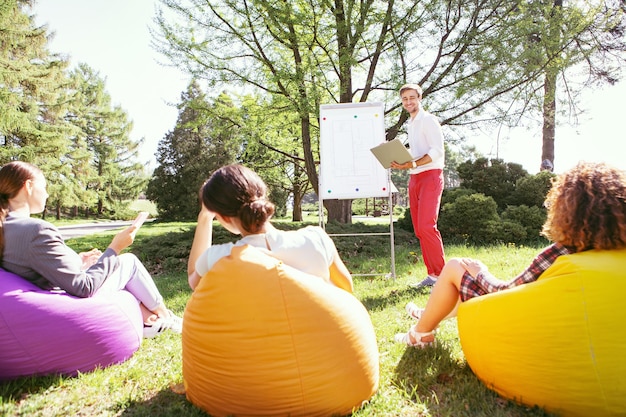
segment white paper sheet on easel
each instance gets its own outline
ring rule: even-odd
[[[397,188],[388,180],[388,171],[382,167],[369,149],[385,141],[384,114],[384,103],[348,103],[320,105],[320,183],[319,191],[321,199],[346,199],[380,197],[388,196],[390,191],[397,192]]]

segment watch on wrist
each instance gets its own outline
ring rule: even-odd
[[[416,168],[417,166],[416,161],[411,161],[412,168]]]

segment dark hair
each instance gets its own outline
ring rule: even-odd
[[[37,174],[41,173],[40,169],[32,164],[20,161],[14,161],[4,165],[0,169],[0,261],[1,261],[5,245],[3,229],[3,224],[9,210],[9,200],[15,197],[22,188],[26,181],[34,179]]]
[[[626,247],[626,173],[603,163],[579,163],[576,167],[560,175],[555,179],[546,199],[548,210],[547,220],[543,228],[543,234],[550,239],[578,252],[593,249],[617,249]]]
[[[276,210],[274,204],[267,200],[267,186],[259,176],[254,171],[240,164],[232,164],[220,168],[214,172],[201,188],[200,197],[203,204],[210,210],[222,216],[235,217],[240,220],[242,228],[249,233],[258,233],[263,224],[269,220]]]

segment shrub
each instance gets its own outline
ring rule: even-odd
[[[451,203],[447,203],[442,207],[438,223],[439,229],[445,239],[460,240],[467,241],[471,243],[491,243],[498,235],[500,219],[497,212],[497,205],[494,199],[479,193],[477,194],[463,195]]]
[[[411,233],[414,233],[414,228],[412,223],[410,211],[410,207],[407,207],[401,217],[399,217],[397,222],[396,223],[397,227]]]
[[[551,186],[552,180],[556,175],[548,171],[542,171],[535,175],[531,175],[518,179],[515,190],[511,199],[511,205],[521,205],[542,207],[546,196]]]
[[[511,202],[518,181],[529,175],[520,164],[512,163],[506,163],[500,159],[479,158],[475,161],[467,161],[460,164],[457,168],[462,187],[474,190],[487,196],[491,196],[497,204],[500,211],[504,210]]]
[[[458,188],[444,189],[442,196],[441,203],[442,208],[446,203],[452,203],[461,196],[465,196],[477,193],[477,191],[467,188],[456,187]]]
[[[535,206],[530,207],[526,205],[522,205],[518,206],[508,206],[501,216],[504,221],[516,223],[520,225],[524,228],[526,236],[521,240],[511,242],[518,243],[525,240],[536,240],[540,238],[543,225],[546,219],[546,210],[543,208]]]
[[[409,210],[402,206],[394,205],[393,208],[393,215],[398,218],[399,218],[405,214],[405,213]]]
[[[497,240],[504,244],[515,243],[520,243],[525,241],[528,237],[527,232],[525,228],[522,224],[512,221],[504,220],[500,222],[500,228]]]

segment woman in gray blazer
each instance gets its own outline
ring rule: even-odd
[[[151,276],[136,256],[130,253],[119,254],[133,242],[138,226],[132,225],[115,235],[107,249],[103,253],[96,249],[83,253],[77,253],[65,244],[58,229],[50,223],[29,215],[43,212],[48,195],[45,177],[39,168],[29,163],[14,161],[0,167],[0,265],[5,269],[18,275],[45,289],[60,289],[78,297],[92,297],[124,289],[134,295],[140,303],[144,322],[144,337],[153,337],[168,329],[179,334],[182,330],[182,319],[174,315],[166,306]]]

